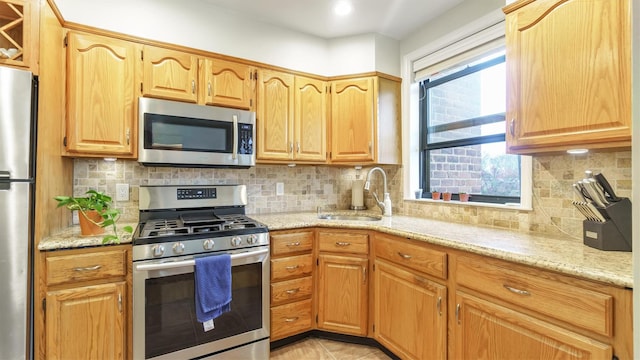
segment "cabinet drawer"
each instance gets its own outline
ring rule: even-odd
[[[504,263],[486,259],[481,260],[475,258],[459,257],[456,262],[456,280],[457,284],[498,298],[537,312],[606,336],[612,336],[613,300],[611,295],[601,293],[581,287],[558,275],[541,271],[535,275],[518,271],[509,267]]]
[[[61,284],[66,282],[77,281],[95,280],[126,275],[126,252],[121,249],[116,251],[103,251],[92,253],[72,254],[57,256],[50,256],[46,258],[47,276],[47,285]]]
[[[312,249],[314,236],[313,231],[304,231],[306,232],[283,233],[271,233],[272,255],[274,256],[300,252],[310,252]]]
[[[280,282],[272,283],[271,286],[271,305],[278,305],[289,302],[305,299],[310,297],[312,292],[312,277],[307,277]]]
[[[275,282],[276,281],[289,279],[311,275],[313,267],[313,258],[311,254],[294,256],[271,260],[271,280]]]
[[[312,312],[311,299],[288,304],[271,308],[271,341],[272,341],[306,331],[311,329],[311,316]]]
[[[376,236],[374,243],[376,257],[382,258],[418,271],[444,279],[447,279],[447,253],[413,244],[408,243],[402,239],[395,239],[382,236]]]
[[[368,234],[361,233],[339,232],[326,232],[322,231],[318,233],[319,241],[319,251],[324,252],[354,253],[363,254],[368,254],[368,241],[369,237]]]

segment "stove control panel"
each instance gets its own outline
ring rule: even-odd
[[[217,199],[217,189],[214,187],[209,187],[207,188],[178,188],[176,192],[177,192],[177,199],[180,200],[203,199]]]

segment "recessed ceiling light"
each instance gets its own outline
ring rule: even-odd
[[[338,1],[334,7],[334,11],[336,15],[343,16],[347,15],[351,12],[353,8],[350,2],[346,1]]]

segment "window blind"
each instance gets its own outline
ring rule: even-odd
[[[437,73],[444,70],[449,69],[463,62],[467,62],[488,52],[505,46],[505,25],[504,20],[500,22],[479,31],[467,37],[450,44],[423,57],[413,62],[414,81],[420,81]]]

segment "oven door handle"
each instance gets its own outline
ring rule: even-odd
[[[137,271],[144,271],[163,270],[187,266],[195,266],[195,259],[180,261],[151,264],[140,264],[135,267]],[[239,253],[230,255],[231,260],[239,259],[265,254],[269,252],[269,248],[255,251]]]

